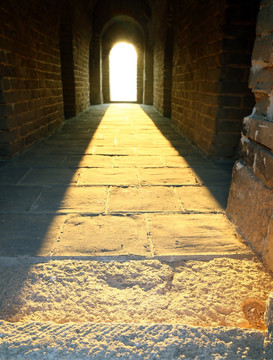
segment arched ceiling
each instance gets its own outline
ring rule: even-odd
[[[117,20],[121,22],[125,20],[128,22],[128,20],[132,23],[141,28],[144,33],[148,23],[151,19],[151,11],[150,6],[146,0],[89,0],[89,9],[92,13],[93,23],[94,27],[94,31],[98,34],[102,34],[103,30],[110,24],[110,25]]]

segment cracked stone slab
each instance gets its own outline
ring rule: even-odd
[[[186,211],[195,212],[223,212],[226,207],[227,200],[228,196],[228,190],[226,186],[215,186],[210,188],[203,186],[184,186],[176,188],[176,191],[181,201],[183,207]]]
[[[67,218],[63,227],[63,229],[54,251],[54,256],[97,255],[136,255],[151,256],[150,242],[147,238],[146,224],[144,215],[136,215],[124,216],[120,215],[112,216],[108,215],[92,216],[83,216],[75,215]]]
[[[96,146],[94,147],[94,151],[93,153],[97,155],[135,155],[134,147],[128,147],[114,146],[110,147],[106,146]]]
[[[102,187],[90,186],[54,186],[54,187],[46,187],[40,197],[31,210],[33,212],[37,211],[38,212],[91,212],[96,213],[105,211],[107,195],[108,190],[106,186]]]
[[[91,155],[83,155],[85,156],[77,155],[73,155],[66,158],[62,163],[62,167],[71,167],[80,168],[84,167],[97,168],[112,167],[112,165],[113,157],[109,156]]]
[[[114,159],[113,166],[116,167],[154,167],[158,168],[163,167],[162,161],[161,160],[159,156],[116,156]]]
[[[156,255],[171,255],[224,254],[251,254],[251,250],[242,242],[234,227],[223,214],[154,214],[150,214],[149,217],[151,233]]]
[[[78,181],[78,185],[134,185],[138,184],[138,177],[137,170],[133,168],[99,168],[97,169],[82,169]]]
[[[195,156],[194,157],[192,153],[190,156],[184,157],[178,155],[176,156],[164,156],[162,157],[164,165],[171,168],[182,167],[200,167],[213,166],[205,159],[200,157],[200,154],[199,154]]]
[[[152,169],[146,168],[142,169],[140,168],[139,170],[141,182],[142,184],[151,185],[196,185],[197,183],[196,177],[194,173],[191,169],[187,168],[175,168],[171,169],[165,168],[160,168]]]
[[[150,147],[146,147],[140,148],[142,147],[136,147],[136,154],[139,155],[155,155],[159,156],[164,155],[175,156],[179,155],[179,153],[175,148],[171,147],[160,147],[162,148],[154,147],[155,148]]]
[[[27,185],[44,185],[65,184],[76,184],[79,173],[79,170],[72,169],[50,168],[44,168],[38,169],[34,168],[36,169],[31,169],[29,173],[20,181],[20,184]]]
[[[143,187],[112,188],[110,193],[109,206],[109,212],[117,212],[121,211],[126,212],[139,211],[144,212],[155,211],[180,211],[181,209],[178,199],[175,193],[173,188],[158,186],[160,187],[143,186]]]

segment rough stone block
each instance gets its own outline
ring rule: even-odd
[[[273,122],[267,121],[263,116],[255,115],[256,116],[247,117],[244,119],[243,130],[244,135],[250,139],[260,144],[261,144],[270,149],[273,150]]]
[[[241,140],[240,151],[241,157],[254,174],[260,178],[269,188],[273,188],[273,154],[262,147],[243,137]]]
[[[265,117],[266,117],[268,112],[268,108],[270,104],[270,97],[269,99],[268,93],[259,91],[260,92],[255,92],[255,98],[256,102],[255,106],[257,114],[259,114]]]
[[[269,5],[264,7],[259,11],[257,21],[256,34],[259,35],[263,34],[267,34],[273,31],[273,6],[269,4],[267,4]]]
[[[257,61],[263,60],[265,63],[272,64],[273,62],[273,34],[268,34],[268,35],[261,38],[256,38],[254,45],[252,56],[252,60]]]
[[[238,228],[245,239],[249,242],[251,246],[258,254],[262,254],[263,249],[268,231],[269,222],[272,216],[273,202],[273,192],[268,188],[245,166],[244,166],[238,161],[233,168],[232,180],[226,213]]]
[[[260,91],[264,92],[269,93],[272,91],[273,87],[273,70],[272,68],[268,68],[259,70],[252,68],[250,75],[249,82],[249,87],[253,89],[253,91]]]

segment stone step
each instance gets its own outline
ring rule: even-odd
[[[57,324],[50,322],[9,323],[4,321],[0,321],[0,360],[7,360],[11,359],[18,360],[90,360],[114,360],[119,359],[138,360],[152,360],[156,359],[165,360],[179,359],[198,360],[226,359],[227,360],[246,359],[250,360],[273,359],[273,353],[269,340],[264,333],[257,330],[247,330],[243,329],[218,327],[214,328],[167,324],[97,324],[88,322],[82,323],[75,323]]]
[[[6,264],[0,267],[0,319],[11,322],[44,322],[49,321],[60,324],[69,322],[80,323],[86,322],[105,323],[151,324],[152,323],[185,324],[197,326],[220,326],[266,329],[263,317],[265,309],[265,303],[272,289],[273,281],[271,277],[257,260],[246,258],[230,258],[220,257],[207,260],[187,260],[174,263],[152,259],[142,260],[101,260],[98,256],[98,260],[53,260],[37,263]]]

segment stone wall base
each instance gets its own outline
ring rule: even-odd
[[[245,166],[241,162],[237,162],[234,166],[232,180],[226,212],[237,227],[241,234],[246,240],[255,253],[259,255],[270,270],[273,272],[273,191],[270,189]]]

